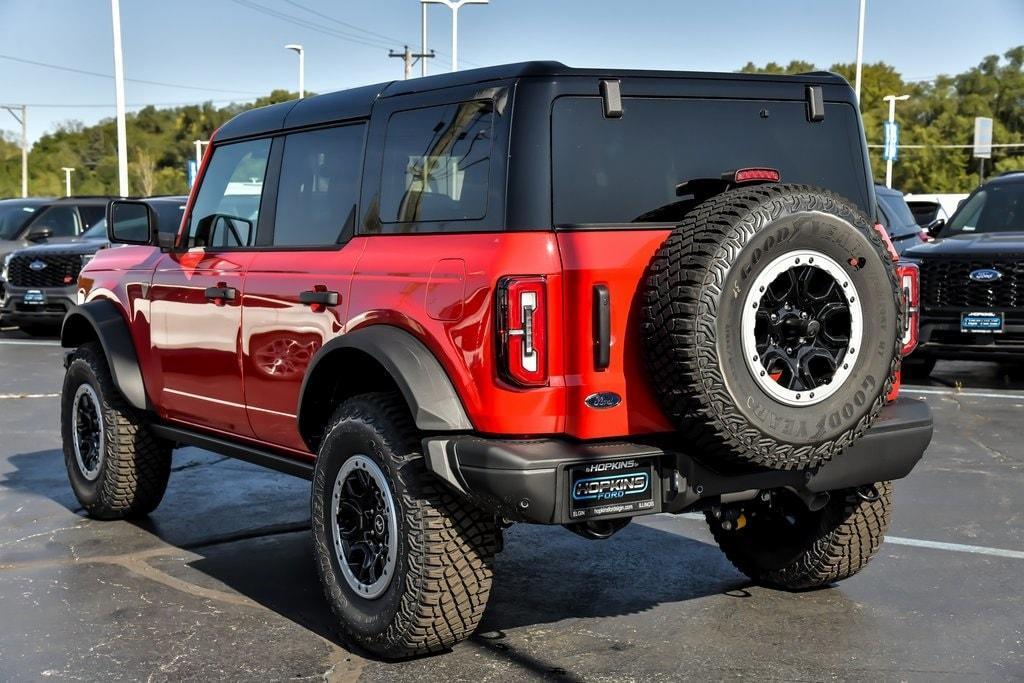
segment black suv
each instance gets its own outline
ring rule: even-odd
[[[30,335],[55,333],[67,312],[77,303],[77,283],[79,272],[98,250],[109,247],[105,218],[106,200],[90,201],[82,204],[60,203],[57,213],[50,210],[56,207],[45,208],[39,212],[40,219],[31,222],[50,230],[66,228],[59,221],[74,222],[73,213],[63,207],[69,207],[77,214],[79,222],[93,221],[91,226],[79,236],[52,238],[50,243],[33,246],[12,252],[5,257],[0,278],[5,285],[0,295],[0,314]],[[187,198],[179,196],[147,199],[160,230],[173,236],[180,224]],[[43,223],[49,213],[54,216],[51,223]],[[98,208],[100,219],[94,220]]]
[[[902,257],[918,263],[921,277],[921,313],[919,346],[914,356],[928,373],[939,358],[1000,360],[1019,359],[1024,352],[1024,254],[1024,172],[1013,172],[994,178],[975,190],[946,223],[939,222],[931,231],[936,240],[907,250]]]

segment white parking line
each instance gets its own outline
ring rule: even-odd
[[[1015,559],[1024,559],[1024,551],[1011,550],[991,547],[942,542],[919,539],[890,536],[885,536],[885,543],[908,546],[975,554],[980,554]],[[704,513],[684,513],[678,516],[690,519],[704,521]]]
[[[904,386],[900,388],[900,393],[927,395],[946,395],[967,397],[988,398],[997,398],[1017,400],[1019,401],[1024,400],[1024,394],[1012,393],[1007,392],[1005,393],[961,391],[953,389],[944,390],[936,389],[917,389]]]
[[[1024,551],[1011,550],[981,546],[941,542],[918,539],[886,536],[885,543],[917,547],[987,555],[1017,559],[1024,559]]]
[[[54,341],[40,340],[18,340],[0,339],[0,345],[5,345],[44,346],[59,346],[59,342],[55,340]]]
[[[51,393],[29,394],[20,393],[22,394],[0,394],[0,399],[15,399],[38,398],[55,398],[61,395],[58,393]]]

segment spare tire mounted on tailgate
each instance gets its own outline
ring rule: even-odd
[[[902,310],[892,262],[868,219],[848,201],[829,191],[798,185],[766,185],[724,192],[698,205],[668,238],[655,255],[645,287],[644,324],[645,351],[654,386],[664,409],[694,451],[714,460],[740,462],[782,469],[813,467],[824,462],[861,435],[881,409],[898,366]]]

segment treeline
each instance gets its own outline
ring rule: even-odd
[[[882,98],[889,94],[909,94],[912,98],[897,105],[897,118],[901,125],[901,145],[929,145],[922,149],[902,149],[894,170],[894,186],[907,192],[967,192],[978,183],[978,163],[967,149],[938,148],[934,145],[971,144],[975,116],[993,117],[995,143],[1024,143],[1024,45],[1008,50],[1001,58],[994,54],[964,73],[952,76],[942,75],[930,82],[908,82],[891,66],[881,63],[863,65],[861,107],[868,144],[881,144],[888,108]],[[208,139],[214,130],[240,111],[293,98],[296,94],[278,90],[253,102],[217,107],[211,103],[163,109],[148,107],[127,116],[131,193],[136,194],[175,194],[187,191],[186,163],[194,157],[194,139]],[[32,195],[61,195],[64,187],[62,167],[74,167],[73,189],[76,194],[109,194],[117,191],[116,131],[113,118],[88,127],[71,120],[38,139],[29,153],[29,188]],[[20,150],[12,133],[6,132],[0,140],[0,197],[20,195]],[[1024,148],[995,148],[986,169],[989,174],[1024,168]],[[814,64],[796,61],[783,66],[772,62],[760,67],[749,62],[741,71],[768,73],[795,73],[819,70]],[[884,179],[884,164],[880,148],[869,150],[876,179]],[[835,64],[828,68],[854,82],[854,64]]]
[[[955,76],[941,75],[929,82],[908,82],[892,67],[884,63],[864,64],[862,71],[862,89],[860,103],[868,144],[881,145],[883,141],[883,122],[888,118],[888,103],[883,101],[883,96],[909,94],[910,100],[897,103],[896,118],[900,125],[900,145],[928,145],[924,148],[901,148],[893,172],[893,186],[905,192],[968,192],[978,184],[979,161],[972,158],[972,149],[940,148],[935,145],[972,145],[975,117],[984,116],[993,118],[993,143],[1024,143],[1024,45],[1008,50],[1001,58],[996,55],[988,56],[977,66]],[[1024,147],[995,148],[986,164],[986,175],[1024,168]],[[813,64],[795,61],[783,66],[772,62],[760,68],[749,62],[741,71],[763,73],[796,73],[819,70]],[[869,150],[876,181],[884,182],[885,166],[880,147]],[[854,82],[855,64],[833,64],[829,69]]]

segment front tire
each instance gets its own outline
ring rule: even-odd
[[[726,530],[722,520],[706,512],[708,524],[720,548],[733,565],[756,583],[792,590],[819,587],[848,578],[863,569],[880,547],[889,524],[891,508],[891,482],[882,482],[867,487],[832,492],[829,502],[819,511],[811,511],[790,492],[779,491],[770,503],[754,503],[743,507],[743,526],[737,530]],[[740,525],[730,520],[733,529]]]
[[[486,606],[500,536],[492,517],[457,497],[425,469],[415,429],[402,398],[390,393],[370,393],[348,399],[336,411],[320,447],[313,480],[311,511],[316,561],[327,598],[345,634],[360,645],[384,658],[400,658],[445,650],[474,632]]]
[[[78,501],[90,516],[99,519],[120,519],[146,515],[158,506],[165,492],[171,468],[171,445],[152,434],[137,412],[126,402],[115,385],[101,347],[94,342],[80,346],[74,353],[66,371],[61,398],[61,428],[65,461],[71,486]]]

